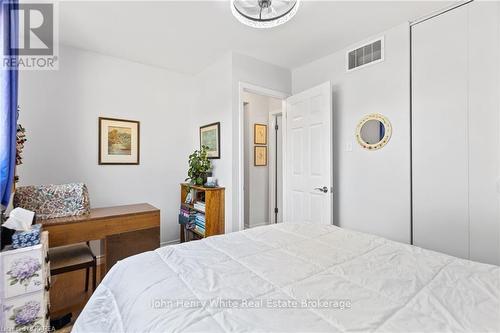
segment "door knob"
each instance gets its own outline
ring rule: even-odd
[[[321,188],[316,188],[314,189],[320,191],[324,193],[328,193],[328,187],[325,186]]]

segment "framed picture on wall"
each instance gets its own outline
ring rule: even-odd
[[[200,127],[200,150],[202,146],[208,146],[208,159],[220,159],[220,122],[217,122]]]
[[[254,166],[267,166],[267,146],[255,146],[254,149]]]
[[[267,125],[263,124],[254,124],[254,144],[267,145]]]
[[[140,149],[140,125],[139,121],[110,118],[99,117],[99,138],[98,161],[99,165],[139,165]]]

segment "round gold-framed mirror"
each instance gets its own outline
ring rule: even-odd
[[[356,138],[361,147],[368,150],[377,150],[383,148],[389,141],[391,137],[392,131],[392,127],[390,122],[387,117],[380,114],[375,113],[364,116],[359,122],[357,126],[356,133]]]

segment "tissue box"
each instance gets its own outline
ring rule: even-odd
[[[41,229],[41,224],[36,224],[31,226],[31,230],[27,231],[17,231],[13,234],[12,239],[12,246],[14,249],[27,247],[37,245],[40,243]]]
[[[60,217],[83,215],[90,213],[90,207],[88,191],[86,185],[82,183],[70,183],[72,184],[54,185],[26,186],[17,188],[14,196],[13,203],[14,207],[20,207],[36,212],[36,220],[42,220]]]

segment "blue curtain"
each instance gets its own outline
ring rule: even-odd
[[[15,170],[16,148],[17,111],[18,85],[18,72],[17,68],[10,69],[2,67],[0,70],[0,182],[0,201],[3,206],[7,206],[9,202],[13,183]],[[18,54],[18,13],[17,9],[18,5],[18,0],[0,0],[0,49],[2,62],[5,57],[17,58]]]

